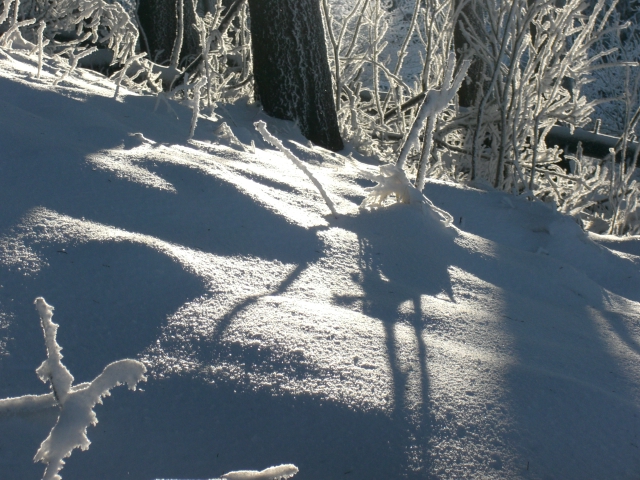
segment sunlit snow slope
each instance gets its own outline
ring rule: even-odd
[[[89,451],[74,451],[61,473],[64,479],[214,478],[227,471],[293,463],[301,470],[295,479],[421,479],[432,478],[637,479],[640,475],[640,266],[638,242],[600,238],[609,248],[599,245],[573,222],[542,205],[498,193],[429,182],[424,194],[456,219],[450,228],[409,205],[391,205],[372,211],[358,210],[376,166],[308,145],[292,124],[265,117],[256,106],[228,106],[199,121],[194,140],[188,142],[190,110],[172,103],[177,116],[153,98],[126,93],[115,101],[113,84],[94,73],[81,72],[53,88],[50,68],[36,81],[34,59],[0,51],[0,398],[48,392],[34,373],[46,355],[34,299],[42,295],[54,307],[65,364],[79,383],[93,379],[107,363],[124,358],[140,359],[148,368],[148,381],[139,391],[117,390],[96,408],[99,424],[88,429]],[[41,479],[44,466],[31,460],[58,417],[54,411],[0,411],[0,479]],[[260,119],[307,165],[335,203],[339,216],[334,218],[310,180],[283,155],[267,146],[252,125]]]

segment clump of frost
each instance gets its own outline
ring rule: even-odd
[[[233,480],[276,480],[292,478],[299,470],[295,465],[291,464],[282,465],[271,467],[261,471],[251,471],[247,470],[230,472],[221,476],[222,479]]]
[[[370,181],[378,182],[378,185],[365,189],[367,196],[360,205],[361,208],[372,208],[381,207],[389,197],[394,196],[397,203],[410,204],[422,203],[422,199],[423,195],[411,184],[402,168],[392,164],[381,165],[379,175],[366,175]]]
[[[393,196],[396,198],[396,203],[409,204],[417,208],[424,214],[428,214],[437,220],[443,222],[446,226],[450,226],[453,222],[453,217],[445,211],[437,207],[418,190],[408,179],[403,169],[397,165],[391,164],[387,164],[380,167],[380,173],[377,175],[364,174],[368,179],[377,183],[377,186],[366,188],[367,195],[360,206],[361,209],[376,208],[383,207],[386,200]]]
[[[301,170],[302,170],[316,187],[335,218],[338,216],[335,206],[320,183],[315,177],[301,161],[275,137],[269,133],[266,127],[266,123],[263,121],[259,121],[253,124],[266,141],[277,148]]]
[[[57,421],[48,436],[42,443],[33,460],[47,464],[42,480],[61,480],[59,473],[64,465],[64,458],[68,458],[76,447],[86,451],[90,444],[87,434],[87,427],[99,423],[93,408],[97,403],[102,403],[102,398],[109,395],[111,389],[119,385],[126,384],[134,391],[139,381],[145,381],[146,367],[139,361],[128,359],[117,361],[110,364],[93,381],[73,386],[73,377],[67,368],[61,363],[62,349],[56,340],[58,325],[52,322],[53,307],[47,304],[43,297],[39,297],[34,302],[39,313],[44,334],[47,353],[47,358],[36,371],[42,382],[51,382],[52,394],[36,396],[32,395],[0,400],[0,410],[19,411],[36,408],[47,408],[56,405],[60,408],[60,413]]]

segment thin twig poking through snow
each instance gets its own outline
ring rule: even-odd
[[[285,465],[271,467],[261,471],[233,471],[221,476],[222,479],[231,480],[276,480],[292,478],[299,470],[294,464],[287,464]]]
[[[125,383],[134,391],[138,382],[147,380],[144,375],[146,368],[142,363],[135,360],[127,359],[114,362],[106,366],[102,373],[91,382],[73,386],[73,377],[62,363],[61,347],[57,344],[56,337],[58,325],[52,322],[53,307],[47,304],[43,297],[35,299],[36,308],[39,313],[44,333],[48,359],[35,371],[43,382],[51,381],[53,394],[39,396],[27,395],[20,397],[0,400],[0,410],[23,411],[38,408],[50,408],[55,401],[61,408],[58,420],[48,436],[42,443],[33,460],[47,464],[42,480],[61,480],[59,473],[64,465],[64,458],[69,457],[75,448],[88,449],[90,442],[86,434],[87,427],[98,423],[93,407],[98,403],[102,403],[102,398],[109,395],[112,388]]]
[[[269,133],[266,127],[266,123],[263,121],[254,122],[254,125],[266,141],[277,148],[299,168],[303,171],[316,187],[335,218],[339,217],[333,203],[320,183],[300,160],[275,137]]]
[[[190,140],[193,138],[197,124],[199,112],[200,103],[201,89],[206,82],[206,78],[200,78],[193,87],[193,92],[194,92],[192,109],[193,111],[190,130],[189,139]]]

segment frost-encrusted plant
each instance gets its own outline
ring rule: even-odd
[[[408,204],[417,209],[424,215],[428,215],[435,220],[442,223],[447,227],[453,224],[453,218],[450,214],[436,206],[427,198],[413,185],[409,181],[404,170],[396,165],[392,164],[381,165],[379,175],[368,175],[363,172],[368,179],[377,183],[374,187],[366,188],[367,195],[359,207],[362,209],[373,209],[383,207],[389,198],[395,197],[396,203]]]
[[[46,439],[42,443],[33,460],[47,464],[42,480],[61,480],[59,473],[64,465],[64,458],[69,457],[74,449],[88,450],[90,442],[87,436],[87,427],[99,423],[93,408],[98,403],[102,403],[102,398],[109,395],[111,389],[126,383],[131,390],[135,390],[138,383],[147,379],[144,375],[146,367],[139,361],[127,359],[114,362],[106,366],[102,373],[92,381],[73,386],[73,377],[69,371],[62,363],[61,348],[55,339],[59,325],[52,323],[53,307],[47,304],[43,297],[39,297],[34,302],[39,313],[45,339],[47,358],[36,371],[40,379],[51,384],[52,394],[35,396],[30,395],[0,400],[0,411],[17,411],[36,408],[46,408],[56,405],[60,410],[58,420]]]
[[[476,8],[460,13],[462,30],[471,50],[484,66],[483,75],[477,78],[479,93],[474,106],[460,115],[441,134],[442,139],[468,153],[459,167],[467,171],[471,180],[482,178],[500,189],[538,194],[548,182],[550,167],[560,161],[559,150],[546,147],[545,138],[553,125],[562,124],[573,128],[587,125],[594,107],[582,93],[582,88],[589,82],[597,60],[608,52],[593,53],[592,46],[611,31],[620,30],[619,26],[610,26],[608,20],[613,7],[605,8],[605,0],[599,0],[590,12],[581,0],[569,0],[557,7],[556,2],[544,0],[470,0]]]
[[[438,115],[447,108],[460,87],[470,65],[470,60],[464,60],[454,80],[455,55],[452,51],[449,57],[447,68],[442,86],[439,90],[434,89],[427,92],[415,118],[414,123],[405,140],[400,152],[397,164],[398,168],[403,168],[412,148],[419,143],[419,135],[426,123],[418,170],[418,174],[415,183],[416,187],[420,192],[424,188],[426,172],[430,162],[431,149],[435,124]]]
[[[95,52],[98,46],[109,50],[111,53],[106,64],[126,66],[135,55],[138,38],[138,29],[120,3],[101,0],[3,0],[6,13],[13,4],[14,19],[22,18],[21,26],[32,26],[32,29],[22,29],[26,39],[46,49],[47,53],[59,59],[68,58],[71,64],[67,70],[72,70],[80,59]],[[13,21],[6,36],[17,22]],[[0,24],[4,21],[4,15],[0,15]]]
[[[640,58],[640,5],[633,6],[627,2],[628,9],[636,8],[627,16],[623,16],[617,7],[612,13],[609,20],[609,25],[627,25],[624,30],[611,30],[591,47],[593,52],[608,52],[598,59],[594,64],[603,67],[593,71],[591,82],[584,86],[583,91],[588,98],[596,100],[594,107],[593,123],[600,119],[599,129],[602,133],[618,136],[625,130],[625,119],[628,115],[626,98],[638,91],[638,86],[627,82],[628,75],[632,79],[638,75],[639,66],[628,66]],[[632,111],[639,106],[635,103],[631,109]],[[616,6],[620,7],[623,2],[619,2]],[[631,87],[631,92],[627,91]]]
[[[202,17],[196,16],[196,25],[180,23],[170,65],[158,65],[138,51],[139,30],[135,22],[120,2],[105,0],[0,0],[0,34],[0,46],[9,47],[17,42],[21,47],[31,49],[31,53],[48,54],[57,60],[62,71],[57,80],[62,81],[77,67],[84,57],[92,56],[90,63],[112,74],[117,83],[116,96],[121,85],[131,89],[155,92],[168,91],[190,79],[192,87],[201,78],[206,78],[206,92],[201,84],[199,93],[212,109],[214,101],[231,101],[247,94],[250,89],[251,64],[250,57],[250,41],[246,0],[237,0],[226,10],[221,0],[216,0],[211,12]],[[200,35],[202,50],[197,59],[189,65],[178,65],[185,29],[196,29]],[[189,91],[192,99],[195,92],[193,88]]]
[[[155,66],[168,93],[159,93],[167,98],[185,102],[192,108],[193,114],[189,139],[193,137],[198,115],[203,106],[212,114],[217,102],[232,102],[251,94],[251,78],[252,72],[247,7],[246,0],[237,0],[226,10],[221,0],[217,0],[212,7],[213,13],[208,12],[202,17],[196,17],[196,24],[191,26],[198,31],[202,51],[191,64],[180,70],[175,62],[168,67]],[[180,42],[176,42],[172,58],[177,58],[176,52]]]
[[[422,202],[422,195],[409,181],[404,170],[400,166],[391,164],[381,165],[379,175],[364,175],[370,180],[377,183],[377,186],[365,188],[367,195],[359,207],[364,208],[375,208],[382,207],[391,196],[395,197],[396,203],[409,204],[418,204]]]
[[[246,0],[236,0],[228,10],[223,7],[222,0],[217,0],[213,14],[208,12],[203,18],[198,17],[195,27],[198,31],[200,38],[202,51],[201,55],[202,59],[197,75],[206,79],[206,93],[207,107],[212,109],[214,102],[221,101],[231,102],[251,93],[250,80],[252,71],[251,62],[250,34],[248,24],[248,6]]]
[[[439,87],[445,73],[447,60],[450,52],[453,27],[453,2],[446,0],[415,0],[404,38],[399,46],[391,47],[387,41],[387,33],[391,17],[387,12],[392,9],[392,4],[386,0],[361,0],[356,2],[342,15],[334,13],[327,0],[323,0],[323,10],[331,55],[329,59],[333,69],[336,104],[343,137],[367,154],[375,153],[390,159],[399,141],[407,135],[426,91]]]

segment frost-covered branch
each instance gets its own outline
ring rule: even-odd
[[[229,480],[272,480],[289,479],[298,473],[298,468],[292,464],[287,464],[283,465],[271,467],[261,471],[252,471],[246,470],[230,472],[221,476],[222,479]]]
[[[288,149],[283,145],[281,141],[269,133],[266,127],[266,123],[263,121],[259,121],[253,124],[266,141],[278,149],[288,158],[301,170],[302,170],[318,190],[320,194],[336,219],[338,215],[335,206],[320,183],[302,162]]]
[[[61,362],[62,357],[61,348],[56,339],[58,325],[52,322],[53,308],[42,297],[38,297],[34,302],[39,313],[45,339],[47,358],[36,371],[42,382],[51,382],[52,394],[38,396],[30,395],[0,400],[0,411],[23,411],[47,408],[57,405],[61,408],[58,420],[48,436],[42,443],[33,460],[47,464],[43,480],[61,480],[59,473],[64,465],[64,458],[69,457],[74,449],[79,448],[86,451],[91,443],[87,436],[87,427],[99,423],[93,408],[97,403],[102,403],[102,398],[109,395],[111,389],[119,385],[126,384],[132,391],[140,381],[145,381],[146,368],[141,362],[129,359],[114,362],[106,366],[102,373],[91,382],[73,386],[73,377],[69,371]]]
[[[52,322],[53,311],[53,307],[47,304],[43,297],[38,297],[35,301],[36,309],[39,314],[44,335],[47,354],[47,358],[35,372],[43,382],[51,382],[51,387],[55,398],[61,404],[65,401],[74,379],[70,372],[61,362],[62,356],[61,349],[56,340],[57,331],[60,326]]]
[[[397,163],[398,168],[403,168],[411,150],[419,141],[419,135],[426,122],[428,127],[425,132],[424,147],[421,158],[418,176],[416,180],[416,186],[420,191],[424,186],[426,169],[430,153],[436,116],[442,112],[450,103],[460,87],[470,65],[470,60],[464,60],[454,80],[453,73],[455,62],[455,56],[452,52],[449,57],[448,64],[441,90],[430,90],[426,95],[421,105],[412,127],[400,151]]]

